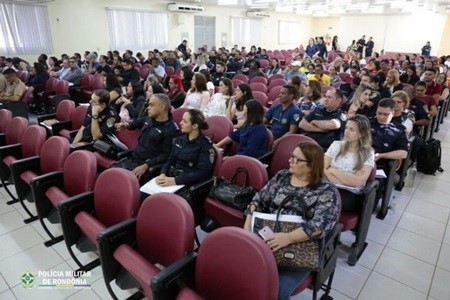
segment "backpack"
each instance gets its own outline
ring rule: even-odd
[[[417,170],[425,174],[431,175],[435,175],[435,171],[443,172],[444,170],[440,167],[441,163],[441,144],[439,140],[434,139],[430,139],[425,142],[423,146],[419,151],[417,159]]]

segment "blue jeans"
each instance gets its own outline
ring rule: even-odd
[[[309,275],[312,271],[304,269],[306,270],[294,271],[286,271],[288,270],[279,271],[279,285],[278,300],[289,300],[293,292]]]

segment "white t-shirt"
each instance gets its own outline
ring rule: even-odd
[[[334,141],[330,146],[325,154],[331,158],[330,166],[341,171],[353,174],[359,170],[354,170],[357,161],[357,157],[356,153],[347,153],[336,158],[340,150],[344,143],[343,141]],[[372,167],[375,165],[375,159],[373,151],[371,155],[368,159],[364,164]]]
[[[222,116],[226,116],[226,102],[229,98],[229,96],[224,95],[220,93],[217,93],[212,96],[211,100],[205,108],[204,111],[205,117],[213,116],[217,115]]]

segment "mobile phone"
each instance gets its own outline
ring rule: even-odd
[[[275,235],[271,228],[267,226],[265,226],[265,227],[258,231],[258,233],[263,239],[264,240],[268,240],[274,238],[274,234]]]

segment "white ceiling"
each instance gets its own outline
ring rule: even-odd
[[[303,15],[310,15],[319,17],[324,16],[358,15],[365,14],[408,14],[417,11],[430,11],[442,14],[450,14],[450,0],[356,0],[186,0],[174,1],[175,2],[186,2],[209,5],[222,5],[230,7],[244,7],[250,10],[254,10],[287,12],[291,12]]]

